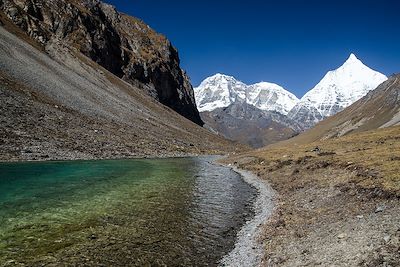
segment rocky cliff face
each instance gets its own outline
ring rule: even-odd
[[[76,49],[120,78],[138,87],[163,104],[170,107],[182,115],[198,124],[203,125],[196,107],[192,86],[187,75],[180,67],[180,62],[177,50],[172,45],[165,37],[155,32],[147,25],[138,19],[117,12],[114,7],[96,0],[0,0],[0,9],[17,25],[45,47],[51,44],[60,43]]]

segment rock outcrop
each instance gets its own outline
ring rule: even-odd
[[[200,125],[203,125],[196,107],[193,90],[187,75],[180,67],[180,60],[177,51],[165,37],[157,33],[139,19],[120,13],[112,6],[96,0],[0,0],[0,8],[12,22],[25,31],[30,36],[45,47],[58,43],[74,48],[120,78],[143,90],[149,95],[163,104],[170,107],[187,118]]]

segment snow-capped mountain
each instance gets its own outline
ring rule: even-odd
[[[199,112],[211,111],[215,109],[228,106],[236,102],[244,102],[254,106],[259,109],[269,111],[275,111],[285,115],[300,101],[297,97],[280,86],[274,83],[262,82],[251,85],[247,85],[244,83],[235,79],[234,77],[221,74],[217,74],[207,78],[198,87],[194,89],[196,102]]]
[[[337,113],[360,99],[387,79],[386,76],[367,67],[352,53],[344,64],[336,70],[329,71],[317,85],[300,99],[280,86],[272,83],[263,82],[251,85],[247,85],[230,76],[217,74],[204,80],[194,91],[197,106],[206,125],[228,138],[255,146],[263,145],[290,137],[295,133],[312,127],[320,121]]]
[[[385,75],[371,69],[365,65],[352,53],[344,64],[336,70],[329,71],[319,83],[302,97],[299,103],[289,112],[288,116],[292,119],[305,126],[305,128],[310,128],[320,121],[329,116],[333,115],[354,103],[387,79]]]

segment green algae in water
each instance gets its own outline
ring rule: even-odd
[[[2,265],[12,265],[19,263],[30,265],[55,264],[76,265],[128,265],[132,266],[155,265],[207,266],[214,265],[233,245],[235,232],[251,213],[249,204],[254,196],[254,189],[243,182],[238,175],[228,169],[210,164],[207,158],[187,158],[183,159],[90,161],[0,164],[0,261]]]

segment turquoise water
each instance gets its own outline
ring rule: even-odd
[[[255,190],[244,182],[238,175],[229,169],[209,163],[212,158],[185,158],[179,159],[115,160],[27,163],[0,163],[0,262],[3,266],[26,265],[35,265],[136,266],[214,266],[232,247],[235,240],[235,233],[251,214],[251,203],[255,195]]]

